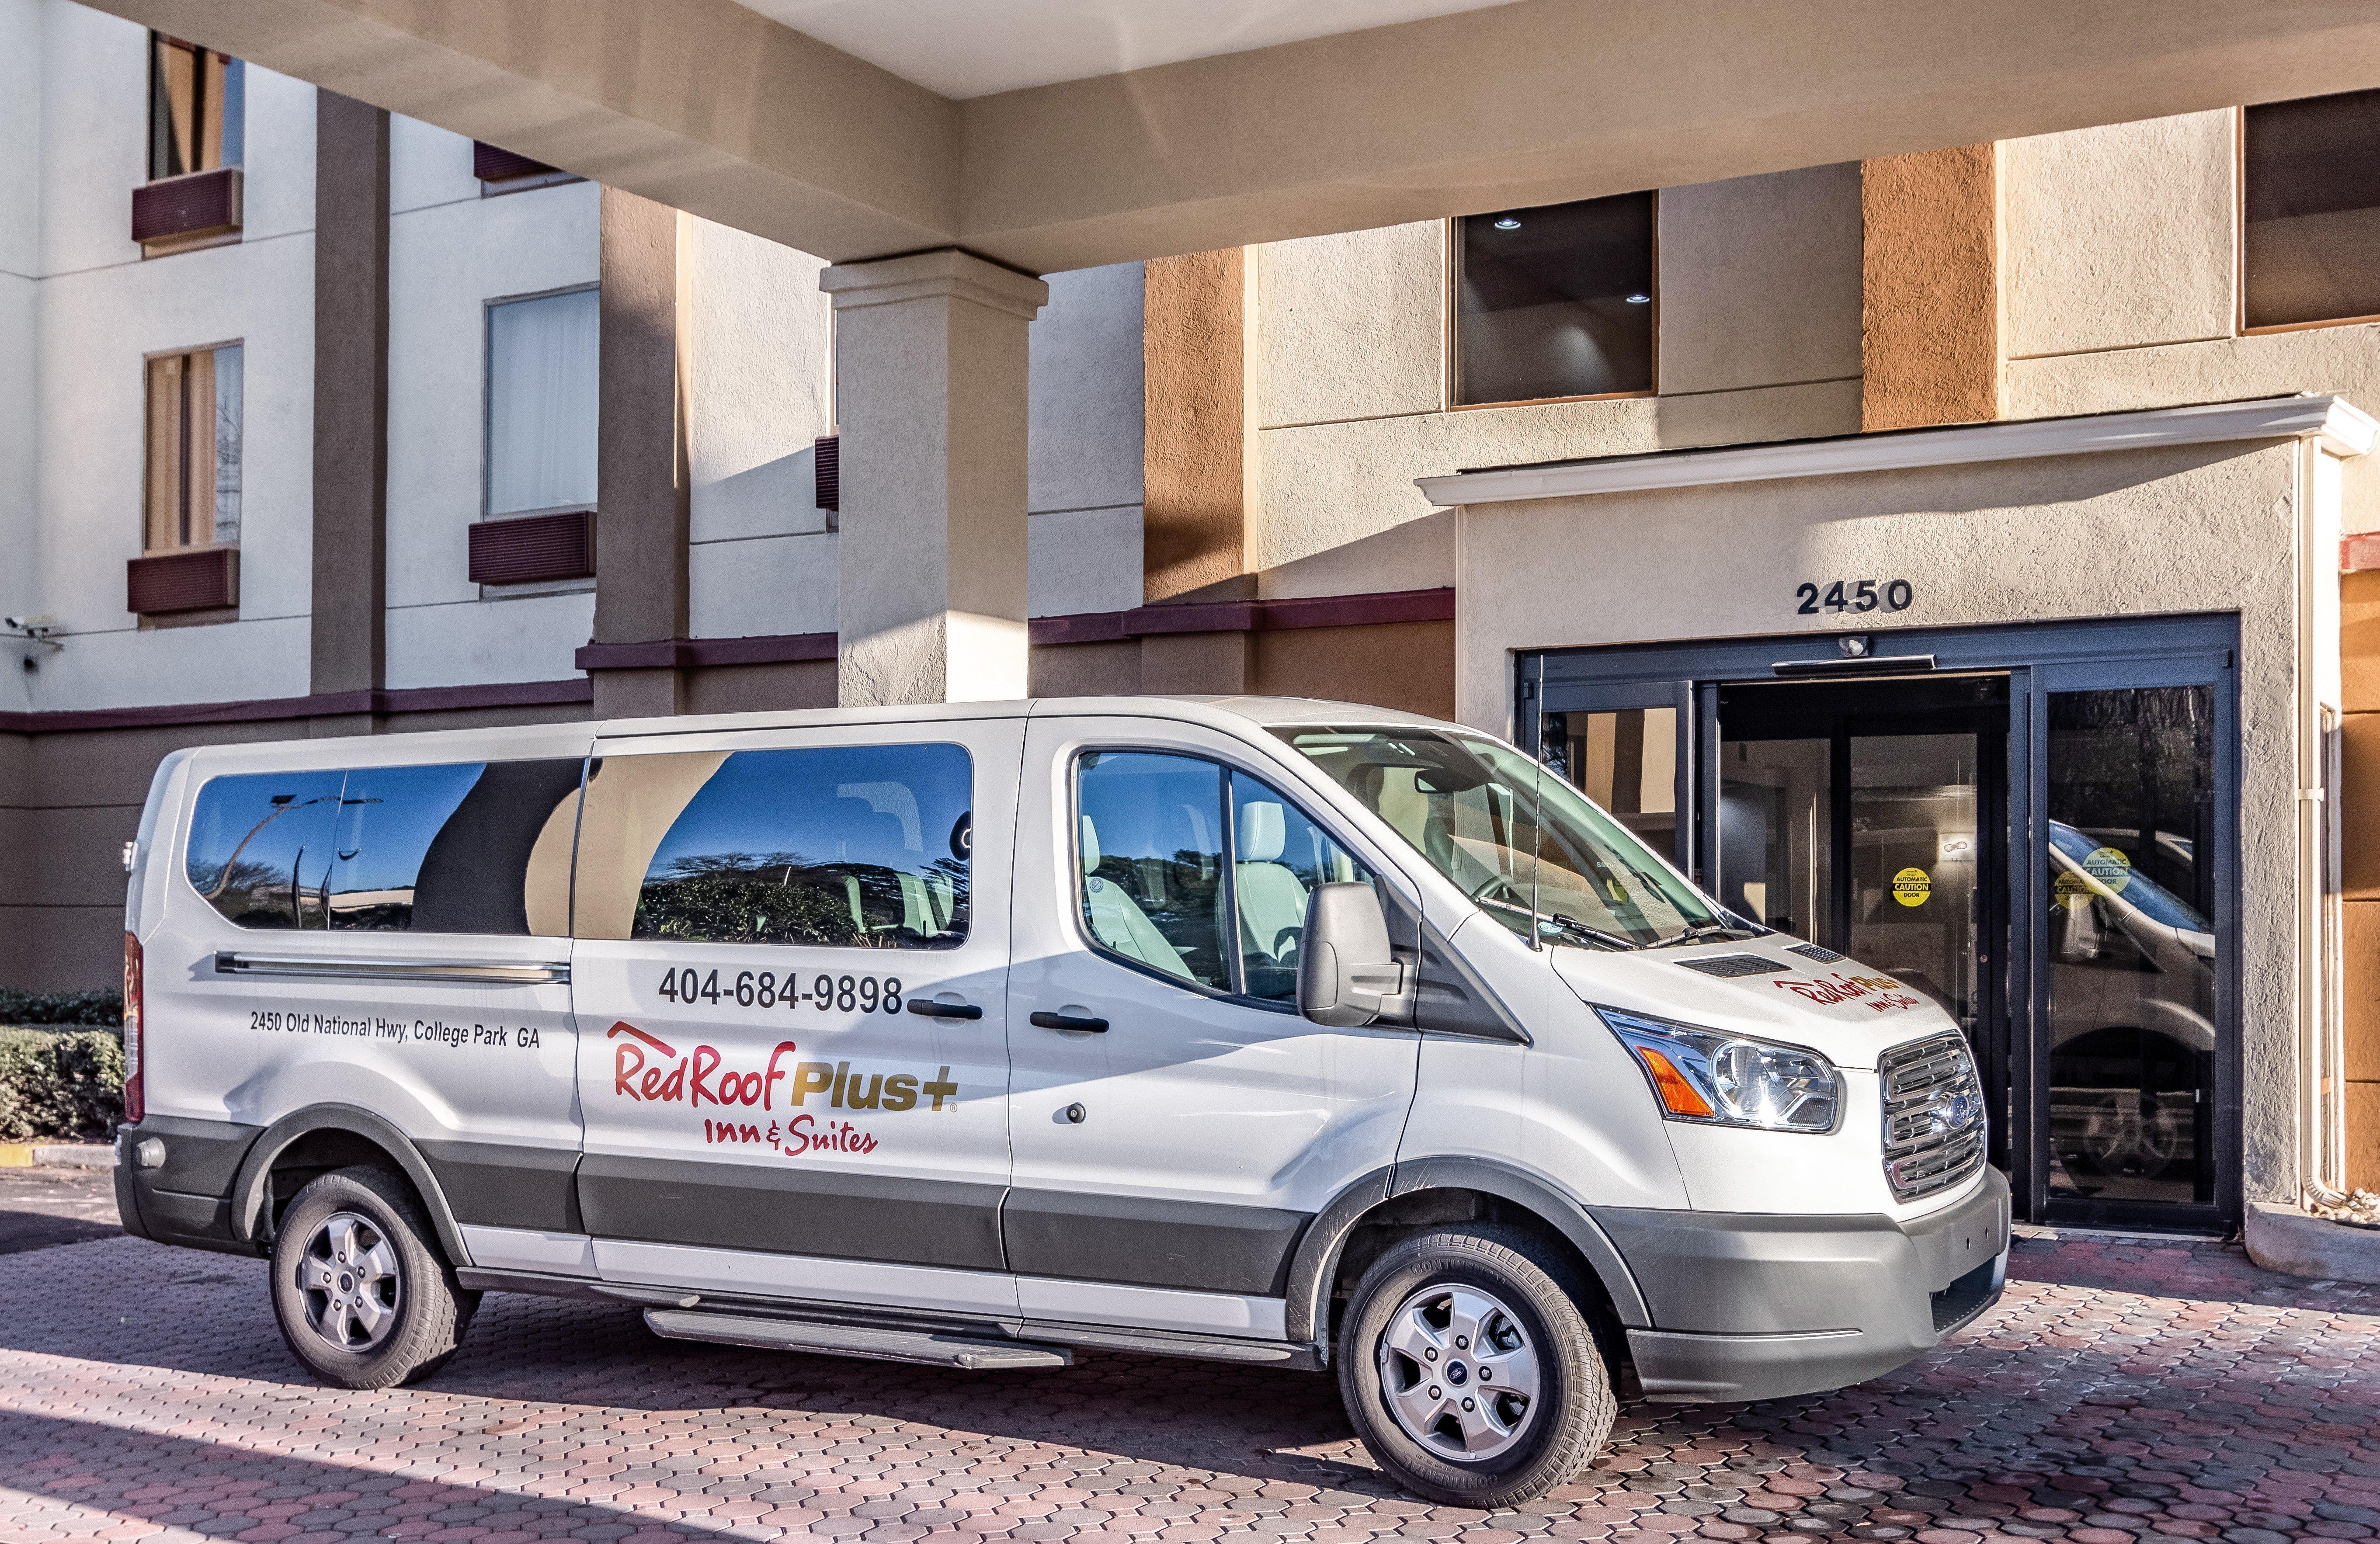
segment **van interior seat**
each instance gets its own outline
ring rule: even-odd
[[[1296,959],[1308,897],[1306,886],[1293,870],[1280,861],[1286,844],[1286,809],[1279,802],[1253,801],[1239,807],[1234,829],[1239,857],[1235,870],[1237,902],[1244,949],[1282,966],[1293,965]]]
[[[1096,873],[1103,859],[1092,818],[1085,816],[1080,819],[1080,860],[1084,881],[1086,918],[1098,942],[1116,953],[1184,979],[1193,975],[1185,961],[1123,886]]]

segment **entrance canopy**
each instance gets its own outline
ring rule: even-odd
[[[1937,148],[2374,85],[2380,14],[2360,0],[2240,6],[2234,0],[1744,0],[1720,6],[1642,0],[582,0],[444,5],[416,0],[92,0],[101,9],[841,263],[953,246],[1034,274]]]

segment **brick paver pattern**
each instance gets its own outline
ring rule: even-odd
[[[492,1295],[457,1358],[424,1386],[362,1394],[322,1388],[298,1369],[268,1318],[261,1263],[116,1238],[0,1258],[0,1539],[141,1538],[336,1541],[372,1537],[498,1544],[563,1537],[607,1540],[818,1538],[882,1544],[1027,1540],[1354,1544],[1381,1537],[1508,1544],[1525,1538],[1911,1538],[1921,1544],[2064,1538],[2085,1544],[2370,1538],[2380,1532],[2380,1290],[2274,1276],[2218,1246],[2021,1240],[2006,1301],[1954,1340],[1890,1376],[1828,1395],[1743,1405],[1629,1405],[1598,1463],[1546,1501],[1497,1514],[1428,1506],[1383,1483],[1352,1438],[1329,1376],[1091,1352],[1072,1369],[978,1374],[660,1342],[626,1307]]]

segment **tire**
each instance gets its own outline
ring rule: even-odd
[[[1346,1308],[1336,1358],[1342,1397],[1357,1432],[1388,1475],[1412,1493],[1441,1504],[1495,1510],[1536,1498],[1566,1481],[1602,1447],[1616,1413],[1611,1358],[1583,1309],[1584,1286],[1560,1255],[1522,1229],[1487,1225],[1419,1234],[1393,1246],[1364,1273]],[[1513,1392],[1532,1371],[1535,1389],[1525,1400]],[[1497,1349],[1476,1357],[1474,1336]]]
[[[451,1270],[433,1247],[434,1231],[406,1179],[385,1168],[355,1166],[321,1175],[304,1187],[285,1210],[273,1251],[271,1289],[276,1319],[292,1354],[323,1381],[351,1390],[387,1388],[428,1377],[455,1353],[480,1297],[458,1288]]]

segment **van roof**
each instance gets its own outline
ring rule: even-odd
[[[375,748],[367,760],[389,765],[398,745],[416,745],[442,755],[466,753],[486,740],[589,735],[599,740],[767,729],[877,723],[892,724],[1034,717],[1111,715],[1167,717],[1227,729],[1303,723],[1343,723],[1458,727],[1427,716],[1373,706],[1313,699],[1254,696],[1134,695],[879,707],[772,711],[394,734],[304,740],[311,761],[336,760],[342,746]],[[207,748],[254,752],[273,742],[235,742]]]
[[[858,723],[936,722],[990,718],[1157,714],[1199,722],[1234,720],[1259,724],[1344,723],[1435,724],[1442,721],[1393,710],[1330,700],[1284,697],[1199,695],[1129,695],[862,708],[839,708],[608,721],[597,726],[599,737],[716,732],[735,729]]]

